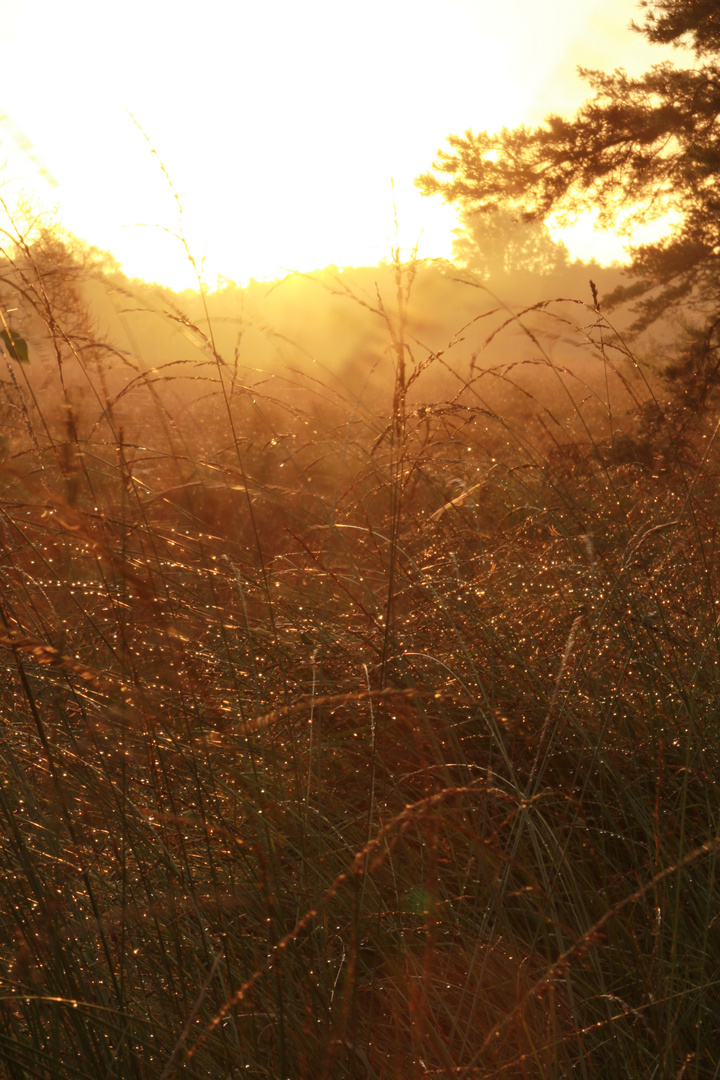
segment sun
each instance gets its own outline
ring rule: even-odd
[[[119,12],[87,0],[58,5],[47,0],[18,0],[6,30],[4,121],[0,126],[7,190],[26,189],[45,207],[57,206],[60,224],[89,242],[113,253],[128,274],[180,288],[198,286],[188,248],[209,287],[220,277],[243,281],[329,265],[373,265],[397,248],[426,257],[449,257],[456,212],[436,200],[421,198],[414,185],[450,132],[538,121],[549,109],[576,103],[584,96],[573,65],[594,58],[605,37],[614,64],[625,59],[617,41],[637,49],[642,43],[626,32],[627,10],[624,0],[578,4],[573,0],[503,6],[477,0],[448,0],[441,19],[430,0],[369,0],[361,6],[313,0],[302,6],[287,0],[268,5],[208,0],[200,17],[194,4],[128,1]],[[605,23],[591,23],[600,10]]]

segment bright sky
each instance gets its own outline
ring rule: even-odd
[[[436,0],[303,0],[192,0],[126,0],[121,7],[89,0],[18,0],[4,4],[0,79],[0,161],[5,161],[3,195],[11,204],[20,186],[57,212],[67,229],[117,256],[126,273],[178,287],[194,285],[182,247],[172,235],[180,228],[177,202],[159,163],[164,164],[183,209],[183,229],[211,287],[219,274],[238,281],[327,265],[374,264],[399,243],[406,251],[418,240],[420,256],[449,255],[456,212],[437,199],[423,199],[412,185],[450,133],[537,122],[550,110],[571,112],[587,94],[575,65],[641,72],[666,54],[626,29],[638,8],[629,0],[446,0],[441,10]],[[617,241],[583,229],[569,239],[572,254],[608,260],[622,253]]]

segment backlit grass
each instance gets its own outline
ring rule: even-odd
[[[649,385],[593,306],[549,305],[546,326],[577,320],[577,368],[553,365],[534,322],[535,363],[486,368],[479,357],[421,352],[405,307],[414,268],[397,265],[397,295],[380,299],[389,348],[377,357],[385,398],[352,396],[308,363],[260,374],[208,349],[194,364],[145,366],[94,341],[77,292],[49,291],[47,262],[17,239],[7,277],[31,297],[50,349],[26,366],[8,358],[2,385],[3,465],[0,480],[0,755],[0,1063],[7,1078],[389,1078],[715,1077],[720,1057],[718,855],[718,446],[709,414],[686,416]]]

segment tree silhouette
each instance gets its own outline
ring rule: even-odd
[[[692,68],[661,62],[636,79],[619,68],[611,74],[579,69],[594,93],[570,119],[550,114],[540,126],[449,136],[449,150],[440,150],[432,171],[415,181],[425,195],[440,193],[446,200],[481,213],[503,206],[531,221],[543,222],[553,213],[561,223],[570,223],[579,212],[596,210],[600,227],[623,229],[631,239],[635,227],[673,213],[675,222],[659,242],[631,247],[633,285],[616,292],[614,300],[636,299],[637,329],[647,326],[673,306],[694,307],[708,320],[720,313],[720,5],[717,0],[647,0],[642,24],[631,27],[652,42],[669,43],[696,54]]]
[[[541,221],[525,221],[516,213],[504,207],[488,213],[466,210],[461,213],[462,227],[455,230],[456,237],[453,243],[453,253],[456,262],[490,279],[497,280],[523,270],[542,275],[567,267],[569,258],[566,246],[554,241],[547,226]]]

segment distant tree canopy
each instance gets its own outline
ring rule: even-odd
[[[461,214],[462,227],[455,230],[456,237],[452,244],[455,261],[489,279],[495,280],[523,271],[544,275],[569,266],[568,248],[553,239],[545,223],[541,221],[523,221],[518,213],[506,208],[500,208],[489,213],[465,208]]]
[[[30,339],[50,341],[57,356],[82,354],[85,359],[99,356],[102,352],[90,313],[85,287],[91,277],[110,273],[120,268],[111,255],[89,246],[57,226],[50,215],[39,213],[28,202],[11,211],[0,197],[0,290],[0,355],[24,363],[32,361],[32,350],[28,344]]]
[[[502,206],[529,221],[542,222],[552,215],[565,224],[584,211],[596,210],[599,226],[621,228],[631,239],[633,228],[675,212],[675,222],[661,241],[631,247],[633,284],[617,292],[615,300],[636,299],[637,329],[645,327],[677,305],[696,308],[710,325],[720,319],[720,3],[716,0],[645,0],[642,24],[631,27],[652,42],[670,44],[695,53],[694,66],[681,68],[664,61],[636,79],[619,68],[611,74],[579,69],[594,92],[571,119],[550,114],[540,126],[448,137],[449,150],[440,150],[432,170],[415,181],[425,195],[437,194],[469,211],[485,213]]]

